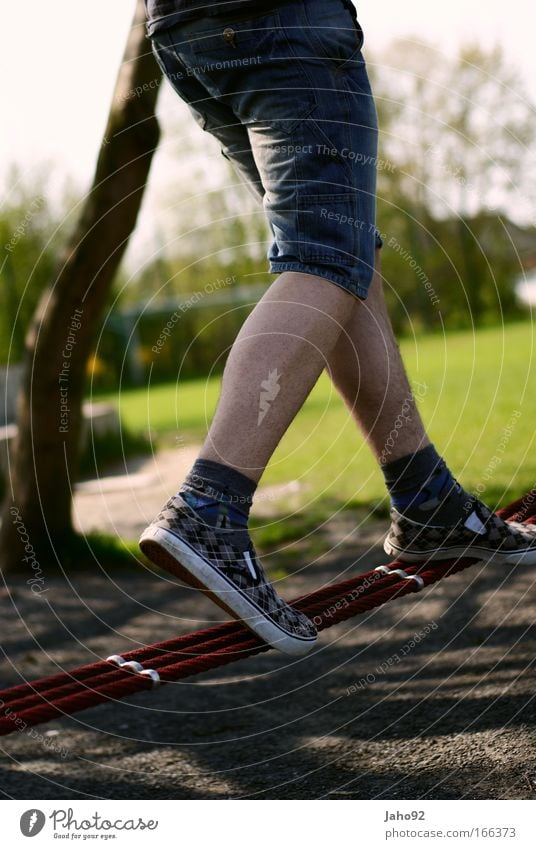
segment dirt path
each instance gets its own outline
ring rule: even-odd
[[[535,569],[521,569],[509,576],[496,565],[470,570],[418,595],[397,602],[324,632],[313,656],[290,663],[273,652],[110,706],[102,706],[39,728],[45,736],[37,742],[22,733],[1,740],[0,785],[4,797],[33,798],[391,798],[532,798],[536,782],[536,682],[534,659],[536,644]],[[48,577],[46,600],[34,598],[23,581],[15,582],[11,595],[3,591],[0,606],[4,635],[3,685],[68,667],[206,625],[219,618],[219,611],[205,600],[163,576],[144,572],[109,575],[103,570],[73,576],[70,581]],[[322,539],[326,554],[309,564],[304,544],[295,545],[294,573],[279,588],[287,598],[385,560],[377,543],[383,527],[371,525],[358,534],[348,517],[336,521]],[[275,568],[281,555],[266,557],[267,568]],[[419,631],[422,635],[409,652],[405,648]]]
[[[190,469],[199,452],[200,445],[189,445],[178,448],[161,450],[148,457],[134,458],[119,464],[102,477],[77,483],[74,500],[74,518],[77,529],[84,533],[97,531],[115,535],[127,540],[136,539],[172,494],[176,493],[179,485]],[[257,492],[255,507],[256,516],[270,516],[277,507],[277,500],[283,497],[287,506],[291,507],[300,490],[298,483],[292,481],[286,484],[274,486],[260,486]]]
[[[106,475],[99,478],[82,482],[76,485],[74,504],[74,517],[77,528],[83,532],[98,531],[116,535],[124,539],[136,539],[169,497],[177,491],[178,486],[190,469],[198,453],[198,446],[189,446],[178,449],[166,449],[148,457],[134,458],[119,464]]]

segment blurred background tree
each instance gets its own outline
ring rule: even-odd
[[[378,223],[387,236],[382,268],[391,290],[389,297],[393,320],[400,331],[410,325],[429,329],[442,324],[455,328],[493,322],[520,314],[515,292],[516,279],[536,255],[536,231],[532,225],[534,206],[534,142],[536,134],[536,115],[518,72],[508,64],[500,48],[485,50],[475,45],[466,45],[451,59],[435,48],[405,39],[394,42],[387,52],[372,63],[381,129]],[[418,276],[418,269],[423,269],[440,301],[435,306]]]
[[[3,257],[0,267],[0,363],[17,362],[23,357],[25,335],[41,293],[50,280],[55,267],[58,253],[65,244],[68,225],[65,217],[72,200],[68,189],[64,192],[59,202],[53,203],[50,198],[49,173],[44,170],[33,180],[31,188],[17,168],[13,167],[7,177],[3,204],[0,208],[0,244],[3,248]]]

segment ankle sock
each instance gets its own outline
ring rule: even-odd
[[[231,467],[212,461],[199,459],[195,462],[179,491],[179,495],[196,511],[202,521],[213,526],[230,530],[246,530],[253,497],[257,484],[249,478]]]
[[[445,462],[436,451],[433,445],[429,445],[419,451],[381,466],[394,509],[407,518],[420,523],[438,526],[454,525],[463,517],[472,498],[453,477]]]

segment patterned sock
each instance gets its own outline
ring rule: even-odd
[[[202,521],[215,527],[231,530],[247,530],[248,518],[256,486],[255,482],[236,470],[223,464],[207,460],[197,460],[185,480],[179,491],[180,496],[198,513]]]
[[[454,478],[443,460],[436,451],[433,445],[428,445],[424,449],[389,463],[381,467],[390,496],[393,508],[406,517],[416,522],[438,526],[454,525],[465,516],[471,497]]]

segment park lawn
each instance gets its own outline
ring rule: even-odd
[[[478,491],[493,506],[506,503],[532,487],[536,480],[536,459],[534,440],[536,374],[534,332],[530,321],[498,327],[402,340],[401,347],[415,391],[421,397],[420,408],[433,442],[449,463],[453,471],[467,488]],[[311,395],[279,446],[262,480],[263,486],[297,479],[303,485],[302,508],[314,501],[347,502],[378,506],[386,504],[382,477],[368,449],[326,376],[322,375]],[[200,379],[179,384],[158,385],[112,393],[100,398],[118,404],[123,422],[132,430],[149,430],[163,435],[173,433],[181,444],[202,439],[215,406],[219,391],[219,379]]]

